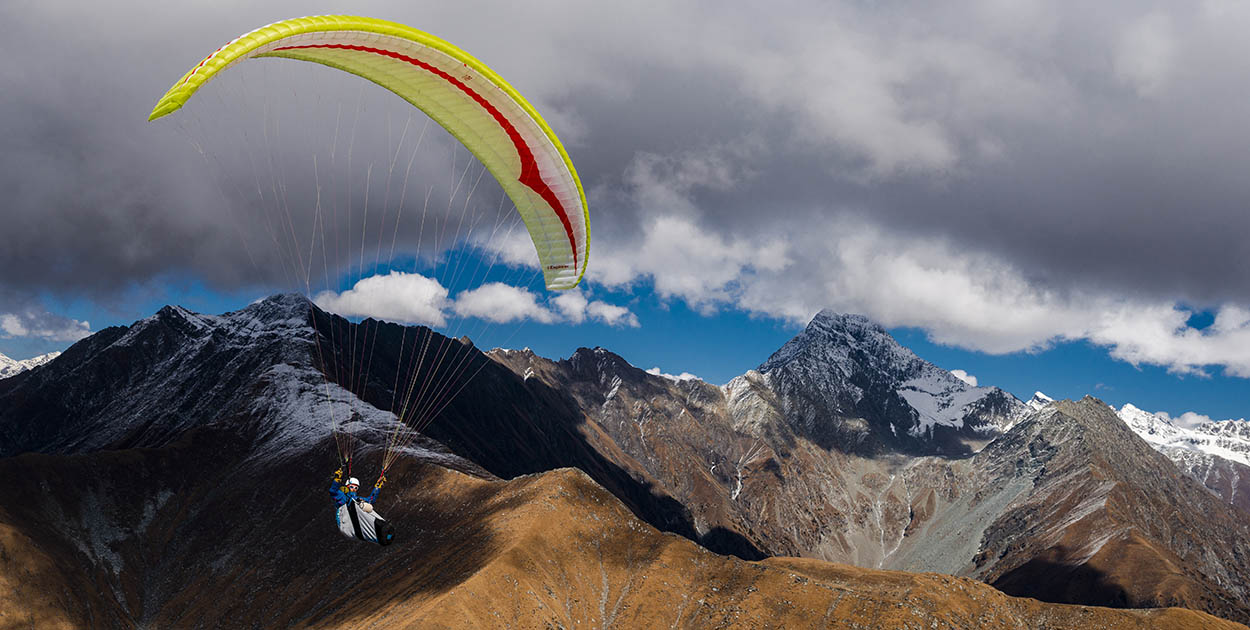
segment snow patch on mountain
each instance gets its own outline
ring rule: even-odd
[[[910,430],[911,435],[919,437],[931,432],[933,426],[938,425],[959,428],[964,426],[966,417],[972,412],[971,406],[996,390],[991,387],[974,387],[950,373],[935,367],[921,375],[903,382],[897,389],[898,393],[917,413],[918,425]]]
[[[0,379],[8,378],[47,363],[61,355],[60,351],[50,353],[19,361],[0,354]]]
[[[272,420],[262,438],[267,442],[266,447],[255,451],[266,459],[286,455],[301,457],[334,430],[367,444],[385,444],[397,429],[406,430],[395,414],[378,408],[359,399],[355,394],[328,380],[311,365],[278,364],[269,368],[261,377],[266,386],[262,394],[253,399],[249,413]],[[412,444],[398,450],[409,456],[427,460],[447,462],[459,461],[457,457],[443,454]]]

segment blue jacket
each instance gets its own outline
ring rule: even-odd
[[[358,500],[359,498],[356,492],[343,492],[340,482],[332,482],[330,489],[330,493],[336,502],[336,506],[340,506],[344,505],[350,501]],[[381,488],[375,487],[373,491],[364,501],[371,503],[375,502]]]

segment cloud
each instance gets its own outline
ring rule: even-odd
[[[342,292],[324,291],[314,296],[314,302],[323,309],[348,317],[372,317],[397,322],[441,327],[447,325],[450,314],[498,323],[527,320],[548,324],[567,322],[576,325],[594,321],[617,327],[639,327],[638,317],[628,308],[586,298],[580,290],[561,292],[544,304],[539,296],[525,289],[496,282],[460,292],[453,299],[440,281],[419,274],[394,271],[387,274],[367,277],[357,282],[351,289]],[[7,325],[7,320],[0,316],[0,325]]]
[[[60,342],[75,342],[92,334],[89,322],[76,320],[57,315],[38,309],[32,308],[18,313],[0,313],[0,338],[26,338]]]
[[[591,318],[615,327],[623,327],[636,328],[640,327],[640,323],[636,315],[625,307],[614,305],[601,301],[592,301],[587,308],[588,314]]]
[[[1250,379],[1250,309],[1230,304],[1220,308],[1212,325],[1202,329],[1196,329],[1185,324],[1194,313],[1175,305],[1159,304],[1137,306],[1105,314],[1088,336],[1091,341],[1110,348],[1112,356],[1135,364],[1161,365],[1176,373],[1206,376],[1205,366],[1221,366],[1227,375]]]
[[[553,299],[551,301],[561,315],[569,321],[575,324],[580,324],[586,320],[586,312],[589,302],[580,291],[572,290],[563,292]]]
[[[697,376],[688,372],[683,372],[679,375],[673,375],[664,372],[657,366],[645,371],[652,375],[661,377],[674,382],[680,382],[698,380],[702,380]]]
[[[614,327],[623,327],[638,328],[640,324],[637,316],[626,307],[615,305],[599,300],[590,300],[585,297],[580,290],[569,290],[561,293],[551,300],[552,304],[564,319],[574,324],[580,324],[588,319],[604,323]]]
[[[539,304],[535,295],[527,290],[499,283],[490,283],[477,288],[463,292],[458,295],[454,305],[455,312],[462,316],[469,316],[497,323],[504,323],[519,320],[531,320],[543,323],[554,323],[557,319],[555,314]]]
[[[1172,69],[1177,46],[1171,20],[1167,15],[1160,12],[1154,12],[1134,20],[1124,31],[1114,52],[1114,66],[1116,74],[1142,96],[1152,96],[1161,92]]]
[[[626,307],[615,305],[599,300],[590,300],[579,290],[562,291],[543,305],[538,296],[527,290],[498,283],[491,283],[478,288],[460,293],[457,297],[453,308],[459,315],[476,317],[498,323],[520,320],[531,320],[543,323],[569,322],[576,325],[591,321],[599,322],[615,327],[629,327],[636,328],[640,326],[637,316]]]
[[[1159,411],[1154,413],[1174,425],[1185,428],[1192,428],[1199,425],[1215,422],[1211,417],[1190,411],[1182,413],[1179,416],[1173,417],[1166,412]],[[1245,421],[1243,418],[1236,421]]]
[[[359,281],[350,289],[341,293],[326,291],[317,294],[313,300],[320,308],[345,316],[373,317],[397,322],[435,326],[446,326],[446,311],[451,305],[448,299],[449,291],[437,280],[418,274],[393,271],[388,274],[368,277]]]
[[[979,384],[976,376],[968,374],[966,371],[959,369],[951,370],[951,374],[969,385],[975,387]]]
[[[608,252],[599,257],[639,275],[652,275],[659,294],[699,306],[708,312],[729,307],[803,324],[822,308],[865,314],[884,325],[924,328],[935,342],[996,354],[1043,350],[1060,341],[1085,340],[1107,348],[1113,357],[1135,364],[1161,365],[1178,374],[1203,374],[1206,366],[1220,366],[1227,375],[1250,377],[1250,308],[1231,304],[1218,308],[1214,324],[1200,331],[1185,325],[1192,312],[1168,300],[1116,296],[1097,291],[1060,289],[1038,281],[1001,258],[932,238],[899,236],[862,219],[813,220],[784,246],[789,263],[771,270],[752,265],[755,258],[765,255],[774,236],[764,232],[734,248],[690,219],[669,217],[664,224],[669,229],[645,232],[643,242],[632,247],[637,252],[659,252],[680,243],[701,254],[669,254],[686,260],[687,270]],[[709,270],[687,274],[689,267],[706,265]],[[718,246],[699,247],[704,239]]]
[[[1250,376],[1245,326],[1233,324],[1250,305],[1250,217],[1244,165],[1250,160],[1250,109],[1227,104],[1250,102],[1250,84],[1236,80],[1250,51],[1250,10],[1236,2],[1158,3],[1145,13],[1139,3],[1111,0],[1092,12],[1087,5],[1033,2],[823,3],[727,10],[712,2],[590,4],[552,0],[541,13],[524,4],[490,7],[497,19],[484,24],[479,3],[378,3],[374,11],[446,37],[492,65],[540,109],[560,134],[587,187],[594,230],[588,287],[652,287],[663,300],[683,300],[707,314],[726,307],[800,323],[823,307],[865,313],[886,324],[924,327],[937,342],[998,353],[1041,349],[1062,340],[1090,340],[1123,360],[1197,375],[1215,367]],[[515,217],[489,176],[482,178],[459,144],[399,100],[342,72],[280,59],[239,64],[175,117],[149,125],[143,114],[177,76],[227,39],[274,18],[318,11],[315,5],[276,0],[259,12],[252,6],[26,3],[0,6],[0,34],[11,52],[0,73],[6,97],[0,100],[0,189],[5,190],[6,247],[0,249],[0,299],[15,313],[10,294],[108,300],[130,288],[188,276],[214,288],[300,288],[310,274],[334,277],[393,256],[436,259],[461,242],[494,241],[504,260],[533,262],[532,245],[497,228]],[[515,293],[509,303],[534,317],[612,319],[612,308],[526,301]],[[1184,326],[1185,305],[1226,314],[1226,325],[1201,332]],[[424,311],[393,314],[433,321],[451,306]],[[49,36],[71,14],[80,28],[64,36]],[[360,309],[384,299],[351,294]]]

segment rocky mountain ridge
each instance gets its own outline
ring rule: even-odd
[[[1049,601],[1124,606],[1184,605],[1236,620],[1247,619],[1245,525],[1212,495],[1139,439],[1101,401],[1057,402],[1027,414],[1007,400],[957,408],[962,425],[934,423],[914,435],[896,430],[924,424],[904,392],[922,392],[952,408],[968,391],[931,372],[909,391],[926,370],[864,323],[823,317],[816,341],[853,339],[890,352],[891,360],[875,360],[862,348],[848,349],[833,378],[808,359],[838,349],[805,343],[725,386],[650,375],[604,349],[583,350],[554,362],[524,351],[479,352],[465,341],[369,320],[355,324],[319,311],[297,296],[278,296],[232,314],[205,317],[173,306],[128,328],[108,329],[71,347],[59,361],[0,383],[0,465],[30,476],[41,492],[0,491],[0,560],[27,582],[49,593],[95,593],[81,600],[34,598],[82,626],[176,626],[196,617],[207,627],[244,619],[243,625],[346,626],[411,618],[451,626],[508,618],[525,627],[599,618],[605,625],[647,622],[637,610],[682,611],[667,624],[707,628],[745,618],[812,626],[821,617],[871,625],[889,618],[1019,628],[1029,613],[1077,628],[1077,618],[1141,628],[1163,621],[1159,613],[1088,617],[985,595],[957,575]],[[392,473],[385,510],[411,541],[385,555],[367,555],[326,523],[325,474],[334,464],[328,426],[340,419],[360,438],[358,466],[374,466],[396,417],[385,409],[413,370],[430,373],[405,344],[427,345],[460,358],[473,375]],[[827,384],[831,400],[858,400],[824,422],[801,402],[820,399]],[[868,567],[943,572],[933,580],[825,564],[826,559]],[[544,472],[568,466],[585,471],[586,483]],[[378,570],[401,577],[372,592]],[[201,592],[219,593],[211,606],[193,600]],[[971,617],[949,617],[954,599]],[[706,553],[682,538],[738,558]],[[765,555],[809,558],[750,562]]]
[[[621,465],[639,478],[651,480],[692,510],[697,528],[715,526],[740,533],[767,554],[812,557],[864,566],[973,576],[1017,593],[1055,601],[1149,605],[1180,600],[1241,619],[1247,616],[1246,548],[1250,532],[1222,503],[1139,439],[1100,401],[1054,402],[1040,393],[1027,405],[1009,397],[1000,405],[972,406],[964,426],[945,425],[954,439],[918,448],[916,440],[941,434],[935,430],[892,442],[898,428],[921,426],[916,409],[899,390],[927,371],[931,382],[950,383],[959,379],[933,378],[934,371],[861,318],[838,318],[825,313],[768,362],[720,388],[697,380],[675,380],[643,372],[604,348],[578,350],[567,360],[549,361],[526,351],[493,351],[492,356],[532,382],[538,380],[567,390],[604,437],[603,453],[619,452]],[[1208,560],[1175,535],[1178,529],[1205,532],[1222,544]],[[1132,507],[1135,500],[1185,517],[1161,528],[1158,515]],[[983,448],[961,430],[994,426]],[[1138,570],[1142,564],[1166,567],[1149,573]],[[1213,521],[1195,517],[1206,512],[1218,515]],[[951,383],[955,392],[978,391]],[[990,387],[980,400],[996,400]],[[948,454],[922,454],[949,446]],[[883,350],[879,358],[863,348]],[[1156,590],[1162,581],[1175,588]],[[792,366],[777,380],[771,376]]]

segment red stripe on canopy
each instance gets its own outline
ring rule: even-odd
[[[573,252],[574,270],[577,271],[578,249],[568,214],[555,194],[542,178],[532,151],[513,124],[503,116],[499,110],[483,97],[460,80],[432,65],[397,52],[366,46],[342,44],[310,44],[306,45],[279,47],[275,51],[315,48],[343,49],[377,54],[405,62],[428,71],[445,80],[459,89],[475,101],[492,116],[513,142],[521,162],[521,171],[518,181],[533,190],[555,210],[565,229]]]

